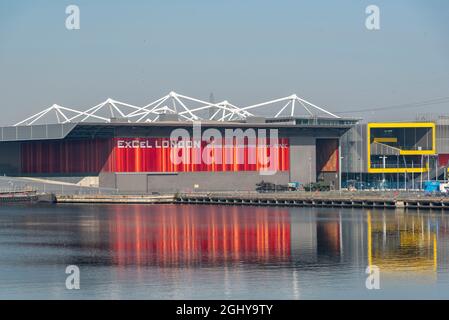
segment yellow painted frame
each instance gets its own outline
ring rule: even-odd
[[[385,168],[387,169],[379,168],[371,168],[371,129],[374,128],[432,128],[432,150],[401,150],[400,155],[436,155],[436,127],[435,123],[431,122],[414,122],[394,123],[388,122],[390,123],[367,123],[367,165],[369,173],[423,173],[429,170],[428,164],[426,162],[426,167],[422,168]]]
[[[385,143],[392,142],[396,142],[399,140],[396,138],[374,138],[374,142]]]

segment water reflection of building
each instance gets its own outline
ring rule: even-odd
[[[290,216],[287,210],[271,210],[267,208],[247,208],[244,213],[239,207],[222,207],[158,206],[156,211],[152,212],[152,207],[144,206],[135,206],[132,213],[121,212],[119,208],[115,214],[115,220],[111,227],[112,244],[117,264],[156,264],[167,265],[208,263],[247,262],[261,262],[288,261],[290,257]]]
[[[343,210],[304,208],[279,208],[216,206],[137,206],[111,206],[108,213],[114,219],[108,219],[108,230],[104,229],[105,225],[100,223],[102,235],[107,232],[110,251],[114,263],[121,265],[218,265],[233,263],[293,265],[300,268],[317,267],[330,270],[338,266],[363,270],[370,265],[375,265],[388,274],[406,272],[411,275],[425,273],[436,274],[439,264],[447,265],[449,258],[449,219],[446,215],[422,214],[416,212]],[[80,223],[85,233],[82,246],[88,246],[95,242],[94,230],[90,226]]]
[[[340,257],[342,248],[341,243],[341,222],[338,213],[333,213],[328,210],[310,209],[304,208],[299,212],[295,209],[291,210],[292,232],[292,258],[296,264],[301,264],[305,265],[328,261],[340,261]]]
[[[322,268],[334,268],[336,263],[350,267],[354,267],[363,270],[370,265],[377,265],[383,274],[393,276],[406,275],[410,276],[426,274],[436,276],[440,264],[447,265],[449,258],[449,217],[442,215],[435,215],[427,213],[396,211],[363,211],[351,209],[345,210],[319,209],[307,209],[303,208],[301,213],[295,210],[291,217],[292,229],[292,259],[296,265],[305,267],[318,265]]]
[[[384,214],[381,216],[377,215],[373,217],[371,213],[368,213],[367,218],[369,243],[368,256],[369,265],[376,265],[384,272],[391,273],[395,272],[422,273],[434,274],[437,270],[438,260],[437,228],[431,215],[413,214],[409,214],[402,212],[387,216]]]
[[[297,263],[314,263],[318,261],[340,261],[341,247],[341,224],[338,214],[317,213],[313,210],[304,209],[299,212],[295,209],[248,207],[243,210],[239,207],[217,206],[157,206],[157,210],[152,210],[152,206],[133,206],[131,210],[123,211],[121,207],[115,207],[114,219],[109,231],[116,264],[156,264],[169,265],[205,263],[205,264],[241,262],[250,263],[289,263],[293,260]]]

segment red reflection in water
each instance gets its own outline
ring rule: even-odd
[[[225,207],[159,206],[154,211],[152,206],[128,206],[132,211],[125,212],[123,207],[117,206],[115,216],[115,222],[111,227],[111,233],[115,262],[120,265],[133,264],[186,264],[195,263],[200,261],[212,263],[244,260],[248,261],[255,260],[262,262],[289,260],[290,256],[290,217],[287,210],[272,210],[265,208],[247,208],[244,213],[237,207]]]

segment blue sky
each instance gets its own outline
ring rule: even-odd
[[[109,97],[139,105],[150,102],[172,90],[207,100],[212,91],[217,100],[227,99],[241,106],[295,93],[333,112],[389,106],[444,97],[449,97],[449,2],[445,0],[382,0],[300,1],[228,0],[224,1],[190,0],[133,1],[115,0],[64,1],[44,0],[0,0],[0,71],[1,125],[11,124],[54,103],[81,109],[95,105]],[[371,120],[414,119],[417,113],[449,113],[449,103],[418,108],[349,114]],[[379,5],[381,12],[381,31],[368,31],[365,27],[365,8],[371,4]],[[65,7],[70,4],[77,4],[81,11],[81,30],[70,31],[65,28]]]

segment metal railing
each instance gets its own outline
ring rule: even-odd
[[[374,198],[387,200],[396,199],[411,199],[430,198],[435,197],[439,198],[449,196],[438,193],[425,193],[424,191],[414,190],[358,190],[354,191],[342,190],[340,191],[314,191],[310,192],[304,191],[295,191],[279,192],[261,193],[254,191],[224,191],[202,192],[199,191],[195,192],[184,192],[176,193],[174,197],[209,197],[218,196],[226,198],[227,197],[244,197],[267,198],[274,196],[284,198],[304,198],[308,197],[328,199],[335,198]]]

